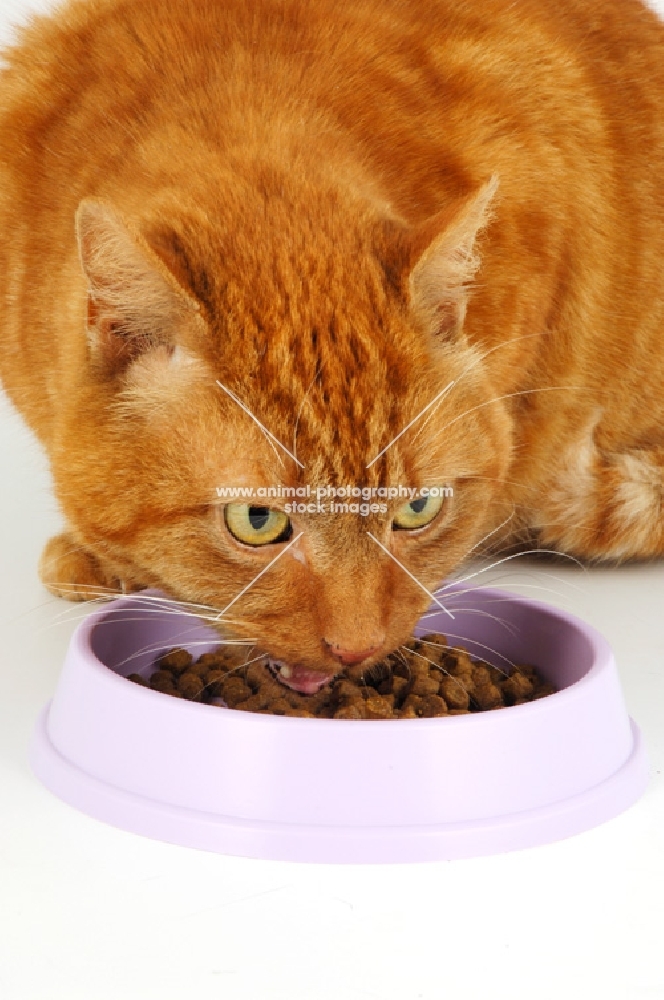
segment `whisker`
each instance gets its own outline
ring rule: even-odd
[[[512,670],[515,668],[515,664],[507,657],[500,653],[492,647],[469,637],[451,633],[446,631],[446,635],[451,638],[455,638],[461,641],[470,643],[488,651],[508,664]],[[501,669],[500,667],[496,667],[496,669]]]
[[[370,531],[366,530],[366,534],[398,565],[399,565],[404,572],[444,611],[448,614],[450,618],[454,618],[453,614],[443,605],[439,602],[434,593],[430,591],[396,558]]]
[[[494,598],[487,600],[485,596],[486,592],[485,588],[492,588],[496,585],[494,581],[490,581],[485,584],[481,584],[462,590],[457,594],[450,595],[456,599],[475,594],[480,592],[483,596],[483,603],[511,603],[517,595],[511,594],[502,598]],[[553,588],[540,586],[533,584],[521,583],[518,585],[525,588],[538,590],[555,595],[560,598],[564,599],[569,596]],[[432,617],[436,615],[436,611],[427,613],[427,617]]]
[[[472,370],[494,352],[523,340],[535,338],[542,336],[542,332],[537,332],[532,334],[524,335],[510,339],[488,349],[483,353],[478,356],[474,357],[470,363],[456,380],[451,384],[455,387],[459,385],[468,374]],[[440,399],[414,435],[413,442],[426,426],[435,413],[442,399]]]
[[[116,599],[124,595],[140,602],[151,602],[159,605],[168,604],[184,608],[195,608],[209,611],[213,613],[218,613],[219,609],[213,606],[188,601],[167,596],[147,595],[142,590],[122,595],[117,591],[101,587],[96,588],[99,596],[83,602],[77,602],[81,604],[95,603],[107,600],[109,598]],[[69,590],[74,593],[78,593],[77,585],[64,584],[57,584],[63,590]],[[81,589],[85,589],[88,593],[92,588],[82,585]]]
[[[293,545],[297,542],[304,532],[300,531],[284,548],[279,551],[275,557],[262,569],[254,577],[226,606],[219,614],[221,616],[255,584],[259,578],[265,574],[285,553]]]
[[[257,424],[272,447],[280,463],[284,465],[283,459],[276,451],[273,444],[276,444],[292,458],[302,469],[304,466],[283,444],[272,432],[267,429],[253,413],[234,393],[218,380],[216,380],[216,384]]]
[[[522,577],[529,579],[533,578],[537,580],[541,577],[552,580],[559,584],[564,585],[584,595],[588,594],[588,588],[578,585],[572,581],[546,571],[539,568],[537,574],[529,573],[519,567]],[[473,589],[479,589],[483,587],[491,587],[504,580],[516,586],[537,586],[534,584],[526,584],[512,574],[506,573],[495,576],[495,577],[477,584],[466,591],[464,591],[458,593],[472,592]],[[549,587],[538,587],[565,598],[570,595]],[[491,567],[485,567],[488,573]],[[459,583],[465,582],[460,578]],[[452,579],[452,583],[456,582]]]
[[[86,608],[82,609],[78,606],[64,611],[54,616],[51,624],[65,623],[86,618],[91,612],[88,605],[93,604],[98,608],[103,608],[104,601],[91,601],[86,603]],[[145,603],[141,609],[144,614],[155,614],[167,616],[180,616],[184,614],[206,621],[215,621],[215,616],[199,614],[195,616],[185,609],[151,606]],[[106,619],[111,619],[115,620],[127,613],[128,608],[109,608],[105,615]]]
[[[388,443],[365,467],[368,469],[391,447],[403,436],[413,424],[421,418],[424,413],[444,398],[453,387],[455,383],[452,381],[442,390],[429,403],[425,405],[399,433],[391,439]]]
[[[293,438],[293,454],[294,458],[297,458],[297,434],[301,415],[306,401],[313,385],[319,376],[321,372],[320,366],[317,366],[315,373],[304,395],[297,413],[294,429]]]
[[[493,619],[502,626],[514,637],[517,633],[513,626],[504,619],[492,614],[484,609],[473,607],[454,607],[455,612],[459,612],[475,614]],[[418,641],[425,641],[421,639]]]
[[[470,699],[474,701],[467,688],[461,680],[453,675],[444,667],[439,663],[430,659],[418,651],[412,650],[408,651],[420,657],[439,670],[458,685],[464,693],[469,696]],[[454,649],[451,645],[433,644],[448,649]],[[408,647],[403,646],[402,649],[408,649]]]
[[[460,557],[460,561],[465,561],[471,553],[477,549],[481,545],[489,538],[505,526],[515,515],[514,509],[499,525],[486,534],[467,551],[464,555]]]
[[[462,578],[455,580],[436,590],[434,593],[440,593],[449,589],[457,583],[462,583],[479,575],[497,566],[516,558],[531,554],[531,552],[519,552],[506,556],[487,567],[484,567],[474,573]],[[564,553],[560,553],[554,550],[539,549],[535,551],[549,554],[564,555],[579,566],[585,572],[586,568],[579,560],[572,556]]]
[[[164,651],[164,645],[163,640],[148,644],[141,648],[134,651],[122,660],[116,663],[114,669],[121,667],[142,655],[154,652],[160,653]],[[226,645],[227,643],[222,639],[217,640],[210,638],[211,639],[189,640],[185,640],[187,646],[192,647],[216,645]],[[179,640],[184,636],[196,631],[195,626],[190,629],[184,630],[168,638],[169,643],[174,642],[174,646],[178,645],[173,640]],[[256,641],[253,639],[248,639],[247,643]],[[235,641],[229,644],[238,644]]]
[[[208,611],[213,614],[220,614],[220,609],[216,606],[188,601],[183,599],[175,598],[168,596],[149,595],[140,591],[127,595],[132,600],[136,600],[140,602],[148,602],[153,603],[159,606],[167,605],[185,609],[193,608]]]
[[[550,386],[518,391],[491,398],[466,410],[441,427],[436,429],[436,434],[429,440],[433,441],[441,434],[454,424],[468,415],[484,407],[505,399],[542,392],[568,390],[585,391],[583,387],[565,386]]]

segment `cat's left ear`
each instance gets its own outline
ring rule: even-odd
[[[476,246],[478,236],[491,219],[491,206],[498,188],[499,180],[496,174],[476,192],[455,204],[447,207],[419,227],[410,238],[410,256],[411,268],[408,280],[409,303],[412,312],[422,325],[439,336],[451,338],[460,332],[465,316],[470,287],[480,264]]]
[[[172,350],[175,346],[175,332],[186,317],[199,309],[198,303],[185,293],[168,269],[139,233],[132,231],[112,206],[96,199],[85,199],[80,203],[76,215],[76,228],[80,259],[88,284],[87,328],[92,364],[102,377],[109,378],[123,373],[137,357],[157,347]]]

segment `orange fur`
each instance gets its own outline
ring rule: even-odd
[[[177,597],[222,609],[268,564],[280,546],[245,547],[224,530],[215,485],[454,483],[455,498],[429,527],[414,533],[391,530],[396,501],[386,514],[292,517],[300,539],[232,608],[233,629],[287,662],[336,670],[330,648],[390,650],[406,637],[429,598],[367,535],[367,528],[430,590],[455,568],[478,541],[513,511],[508,530],[585,558],[630,558],[664,553],[664,26],[636,0],[490,0],[480,5],[461,0],[141,0],[76,0],[24,30],[0,79],[0,372],[6,390],[47,449],[69,533],[51,543],[42,563],[42,578],[57,593],[92,593],[96,583],[161,586]],[[300,468],[215,384],[218,378],[305,466]],[[452,380],[459,382],[367,469],[367,465]]]

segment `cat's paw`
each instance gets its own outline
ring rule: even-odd
[[[46,588],[57,597],[72,601],[85,601],[97,598],[114,597],[116,593],[125,592],[130,589],[136,589],[135,585],[125,585],[123,581],[106,571],[99,560],[80,546],[69,533],[65,532],[49,539],[45,546],[40,559],[39,568],[40,579]]]

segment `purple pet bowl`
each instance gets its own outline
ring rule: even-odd
[[[504,667],[505,660],[488,654],[489,646],[514,663],[533,663],[558,691],[535,702],[477,714],[427,719],[368,721],[328,720],[267,716],[180,700],[127,681],[124,674],[149,674],[155,657],[166,648],[185,645],[198,655],[218,644],[218,636],[195,617],[174,611],[158,591],[120,598],[90,615],[75,631],[54,698],[40,714],[29,756],[36,775],[54,794],[87,814],[124,829],[169,842],[232,855],[309,862],[407,862],[440,860],[498,853],[565,838],[609,820],[634,802],[647,786],[647,762],[639,731],[627,714],[611,649],[601,635],[583,622],[550,606],[496,590],[481,590],[468,595],[453,621],[441,611],[423,617],[417,632],[454,630],[471,653]]]

